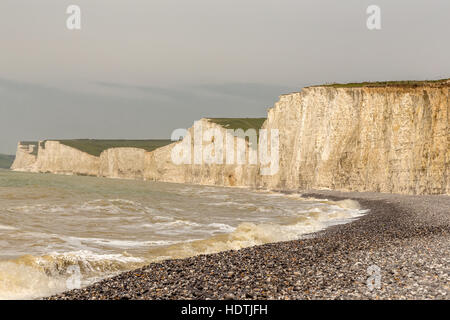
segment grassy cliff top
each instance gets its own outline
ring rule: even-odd
[[[15,157],[14,155],[8,155],[0,154],[0,169],[9,169],[14,161]]]
[[[156,140],[107,140],[85,139],[75,139],[73,140],[51,140],[53,141],[57,141],[65,145],[79,150],[87,153],[94,156],[99,156],[104,151],[111,148],[124,148],[126,147],[143,149],[147,151],[151,151],[169,144],[173,141],[164,139]]]
[[[208,118],[208,120],[221,126],[228,129],[232,129],[234,130],[238,129],[242,129],[245,131],[251,128],[258,130],[261,128],[266,118]]]
[[[410,87],[427,86],[438,85],[446,86],[450,86],[450,77],[449,79],[429,80],[415,81],[417,80],[401,81],[394,81],[372,82],[350,83],[343,84],[341,83],[334,83],[322,85],[310,86],[313,87],[325,87],[344,88],[348,88],[371,87]]]

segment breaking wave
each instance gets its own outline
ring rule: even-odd
[[[81,285],[84,286],[103,278],[105,274],[111,275],[121,271],[129,270],[131,268],[142,266],[145,261],[141,258],[134,257],[123,254],[100,254],[89,251],[73,251],[75,252],[56,253],[52,253],[42,256],[38,256],[26,255],[16,259],[5,261],[0,261],[0,299],[31,299],[58,293],[72,288],[69,284],[68,280],[73,276],[73,270],[79,270],[80,274]]]
[[[162,248],[156,248],[149,251],[149,255],[156,260],[160,260],[170,258],[184,258],[201,254],[207,254],[230,250],[236,250],[252,246],[299,239],[306,235],[323,230],[329,226],[346,223],[363,215],[365,211],[361,211],[357,202],[351,200],[347,201],[336,202],[329,210],[324,210],[318,209],[304,213],[298,216],[286,217],[278,223],[241,223],[235,228],[229,228],[227,233],[200,240],[185,242]],[[350,210],[342,209],[351,207]]]

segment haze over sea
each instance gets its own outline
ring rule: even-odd
[[[335,224],[346,223],[364,213],[355,201],[347,200],[338,202],[303,198],[298,194],[286,194],[237,188],[227,188],[142,181],[121,180],[87,177],[24,173],[0,170],[0,299],[19,299],[43,297],[67,290],[72,282],[74,270],[80,270],[82,287],[100,279],[156,261],[171,258],[179,258],[252,246],[260,244],[297,239]]]

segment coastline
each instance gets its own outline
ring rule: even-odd
[[[302,194],[306,197],[325,198],[333,200],[351,199],[359,202],[362,208],[371,210],[367,214],[350,223],[333,226],[303,239],[269,244],[208,255],[202,255],[180,260],[168,260],[152,264],[108,278],[84,288],[70,291],[44,299],[263,299],[449,299],[450,215],[450,197],[446,195],[419,196],[392,194],[326,191],[313,190]],[[369,276],[368,268],[375,265],[381,269],[381,288],[370,291],[366,283]]]

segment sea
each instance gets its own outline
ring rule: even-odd
[[[0,299],[37,299],[87,285],[122,272],[167,259],[177,259],[277,242],[294,240],[313,236],[317,232],[333,225],[347,223],[359,217],[365,213],[354,200],[335,201],[302,197],[300,193],[284,193],[243,188],[232,188],[104,178],[15,172],[7,170],[0,170]]]

